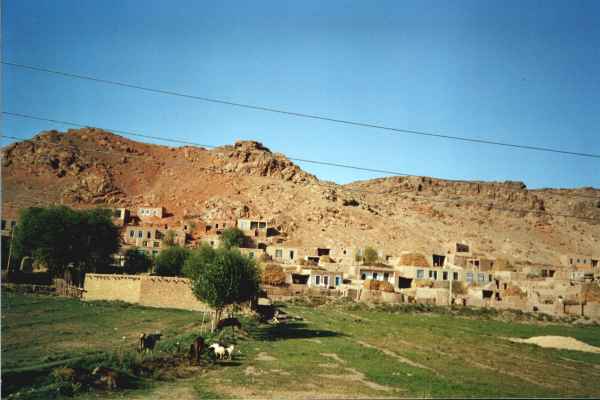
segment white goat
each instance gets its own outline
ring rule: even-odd
[[[223,359],[225,356],[226,351],[225,347],[224,347],[217,343],[214,343],[208,347],[211,348],[212,348],[215,354],[217,359]]]
[[[226,348],[225,349],[225,357],[230,360],[231,360],[232,355],[234,350],[234,345],[231,345]]]

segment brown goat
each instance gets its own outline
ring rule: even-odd
[[[200,356],[201,354],[204,350],[205,346],[205,342],[202,336],[198,336],[190,346],[189,355],[190,366],[192,364],[194,360],[198,365],[200,362]]]

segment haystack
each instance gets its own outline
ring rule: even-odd
[[[371,279],[367,280],[363,283],[363,288],[371,290],[377,290],[385,292],[395,292],[394,288],[392,284],[386,281],[370,280]]]
[[[422,254],[418,253],[408,253],[400,255],[399,266],[410,266],[429,267],[427,260]]]
[[[285,285],[286,281],[286,275],[281,266],[276,264],[267,264],[262,274],[261,279],[262,283],[267,285],[276,286],[281,286]]]

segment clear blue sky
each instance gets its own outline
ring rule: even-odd
[[[243,1],[3,0],[2,5],[2,56],[6,60],[181,92],[403,128],[600,154],[600,1]],[[3,66],[2,110],[187,140],[214,145],[233,143],[236,139],[253,139],[289,156],[346,163],[415,174],[455,179],[522,180],[530,187],[600,187],[600,160],[404,135],[199,102],[60,77]],[[6,117],[1,124],[5,134],[27,137],[46,129],[66,130],[65,126]],[[305,164],[301,167],[324,179],[342,182],[376,177],[371,173]]]

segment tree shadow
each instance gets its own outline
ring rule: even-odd
[[[305,323],[295,322],[288,322],[275,325],[262,326],[257,328],[252,334],[256,339],[260,340],[271,341],[291,339],[325,338],[330,337],[339,337],[348,336],[340,332],[318,329],[307,329]]]

